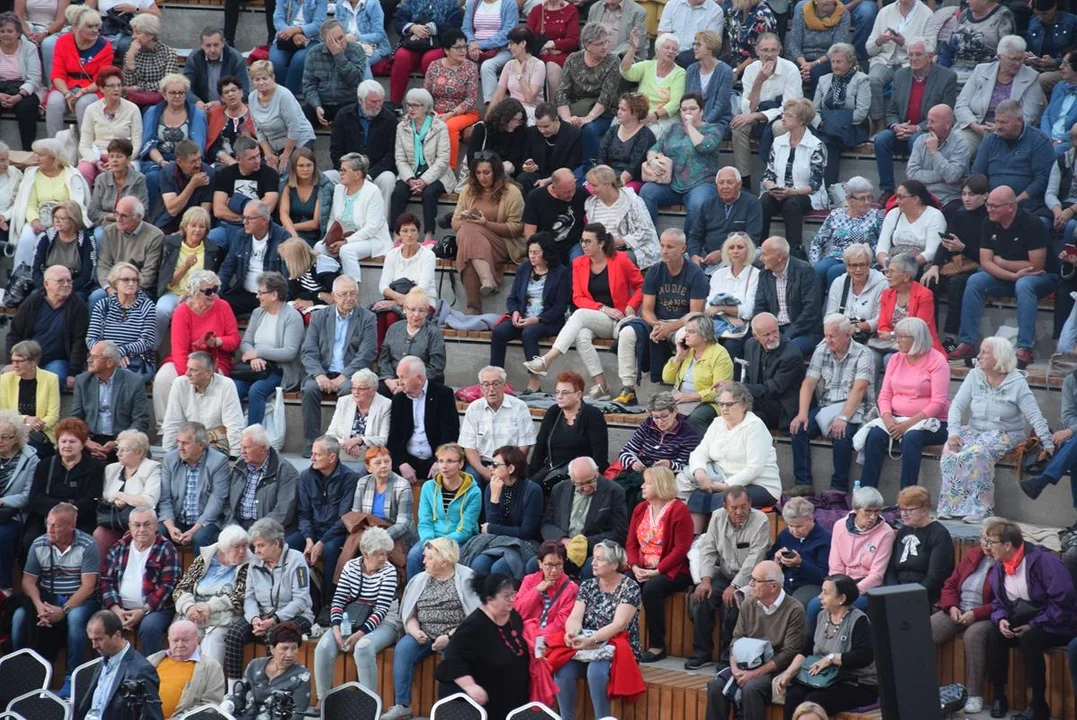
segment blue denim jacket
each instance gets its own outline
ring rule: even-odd
[[[327,0],[285,0],[277,3],[273,18],[275,28],[278,33],[290,27],[300,8],[302,9],[305,22],[302,27],[304,35],[311,39],[318,38],[320,25],[324,22],[327,16]]]
[[[1043,56],[1041,48],[1048,31],[1053,33],[1055,52],[1052,58],[1059,64],[1063,56],[1072,46],[1077,38],[1077,15],[1059,10],[1055,24],[1047,28],[1036,15],[1031,18],[1027,33],[1027,50],[1038,56]]]
[[[484,50],[493,50],[507,47],[508,41],[508,33],[517,26],[519,21],[518,10],[516,3],[502,0],[500,7],[501,26],[497,34],[485,40],[479,41],[479,49]],[[467,0],[465,7],[462,31],[469,43],[475,40],[475,34],[473,22],[477,4],[484,0]]]
[[[384,29],[384,11],[377,0],[365,0],[357,10],[346,0],[342,0],[336,3],[335,18],[342,23],[346,31],[350,31],[353,16],[358,34],[357,38],[359,42],[375,44],[376,48],[373,58],[368,58],[368,62],[372,63],[389,56],[392,51],[388,36]]]

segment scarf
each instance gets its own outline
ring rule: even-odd
[[[831,85],[823,106],[828,109],[842,109],[845,105],[848,88],[855,73],[854,69],[843,76],[839,76],[835,74],[831,74],[832,80]]]
[[[839,0],[836,4],[835,10],[829,16],[821,18],[817,16],[813,1],[808,1],[803,7],[803,12],[806,29],[818,32],[823,32],[832,29],[838,25],[845,9],[843,3]]]
[[[423,148],[424,140],[432,125],[433,115],[428,113],[421,128],[417,128],[414,121],[411,122],[414,135],[414,148],[415,160],[414,165],[416,168],[427,167]]]
[[[1013,576],[1015,575],[1019,566],[1023,560],[1025,555],[1025,546],[1023,543],[1011,558],[1002,562],[1003,568],[1006,575]]]

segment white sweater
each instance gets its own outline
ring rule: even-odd
[[[717,463],[725,475],[724,482],[730,485],[760,485],[775,499],[781,496],[782,488],[772,436],[763,421],[749,411],[742,422],[730,430],[720,416],[712,422],[701,442],[690,455],[687,474],[692,475],[697,470],[705,470],[708,463]]]
[[[210,430],[224,426],[227,430],[229,453],[239,454],[240,435],[246,424],[242,408],[234,382],[229,378],[217,373],[212,378],[204,393],[196,393],[194,386],[185,376],[178,377],[173,383],[169,397],[162,428],[162,446],[170,451],[175,445],[178,431],[185,422],[198,421]]]
[[[430,297],[431,303],[436,303],[438,297],[435,279],[436,257],[430,248],[421,245],[417,253],[409,258],[403,258],[400,247],[394,247],[386,253],[378,287],[380,296],[384,297],[384,292],[393,281],[404,278],[410,279]]]
[[[928,206],[915,223],[910,223],[899,208],[895,207],[889,211],[885,217],[876,249],[877,254],[883,252],[893,256],[892,248],[899,246],[916,246],[928,263],[932,262],[941,242],[939,233],[947,231],[946,219],[938,209]]]
[[[906,17],[902,16],[898,2],[891,3],[879,10],[872,29],[866,44],[866,51],[870,58],[869,65],[888,65],[892,67],[905,67],[909,65],[907,48],[908,42],[915,38],[923,39],[929,53],[934,52],[935,38],[925,31],[934,14],[925,4],[917,0]],[[880,45],[876,44],[876,39],[888,29],[896,30],[906,39],[906,43],[902,48],[892,41]]]

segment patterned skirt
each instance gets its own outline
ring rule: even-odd
[[[938,509],[939,516],[965,516],[991,514],[994,506],[994,477],[996,462],[1027,438],[1027,432],[1014,433],[996,430],[980,432],[963,425],[957,430],[962,442],[962,448],[955,453],[946,448],[941,459],[941,485]]]

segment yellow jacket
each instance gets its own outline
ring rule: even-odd
[[[706,348],[701,359],[696,362],[694,368],[694,381],[696,392],[700,394],[702,403],[714,404],[717,399],[714,389],[715,382],[733,380],[733,363],[727,351],[721,344],[716,342]],[[668,361],[662,371],[662,382],[673,384],[679,390],[691,363],[692,354],[690,353],[678,364],[675,356]]]
[[[36,371],[37,386],[36,391],[36,416],[44,421],[46,435],[55,443],[54,429],[59,419],[60,411],[60,395],[57,375],[39,367]],[[18,412],[19,376],[13,371],[0,374],[0,409]]]

